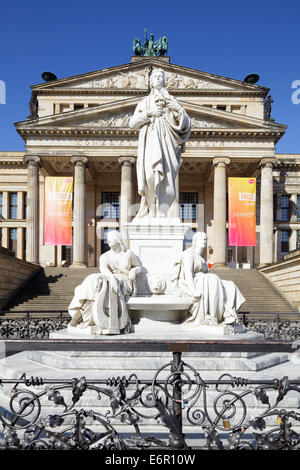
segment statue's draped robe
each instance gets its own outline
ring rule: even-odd
[[[237,323],[238,320],[237,313],[245,299],[233,281],[221,280],[216,274],[208,272],[208,267],[205,260],[202,256],[193,254],[193,247],[185,250],[175,266],[175,271],[173,280],[174,286],[178,294],[191,300],[190,314],[183,324],[194,326],[209,325],[216,326],[225,323]],[[192,270],[194,290],[198,296],[195,300],[187,274],[188,268]],[[193,260],[191,268],[191,256]]]
[[[111,313],[110,309],[112,304],[117,311],[111,312],[118,316],[118,325],[119,331],[130,327],[131,323],[126,304],[125,297],[131,295],[133,291],[133,281],[128,278],[129,271],[132,266],[127,266],[128,269],[124,269],[109,260],[110,270],[114,275],[118,283],[118,293],[113,292],[110,285],[109,277],[101,272],[93,274],[87,276],[80,285],[75,288],[74,292],[74,296],[68,308],[68,311],[71,317],[70,326],[79,326],[82,328],[95,325],[99,327],[99,334],[104,333],[109,326],[109,317]],[[100,256],[100,270],[101,268],[101,260],[106,258],[107,253]],[[136,257],[132,252],[132,257]]]
[[[162,208],[170,208],[176,197],[176,179],[181,163],[181,153],[190,134],[191,126],[190,119],[182,106],[172,97],[165,91],[168,97],[165,101],[172,101],[177,107],[178,111],[169,110],[163,115],[158,117],[152,118],[150,124],[148,115],[155,106],[155,100],[159,99],[161,95],[152,93],[141,101],[136,108],[133,116],[130,121],[130,127],[135,128],[140,128],[138,147],[137,170],[138,192],[141,197],[141,204],[137,217],[143,217],[147,215],[155,196],[158,202],[158,208],[165,212]],[[153,194],[150,185],[150,179],[154,179],[155,194]]]

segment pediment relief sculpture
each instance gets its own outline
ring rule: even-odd
[[[213,81],[204,80],[190,77],[185,75],[172,72],[166,72],[168,88],[177,89],[233,89],[228,85],[222,85]]]
[[[128,112],[126,113],[121,113],[116,115],[110,114],[105,116],[105,115],[93,120],[84,122],[77,123],[73,124],[76,126],[85,127],[95,127],[114,128],[129,127],[129,121],[131,117],[132,113]]]
[[[137,89],[146,89],[148,86],[148,67],[139,71],[120,72],[120,73],[114,75],[110,75],[106,77],[85,81],[80,81],[79,83],[70,85],[65,85],[60,88],[101,88],[124,89],[128,88]]]

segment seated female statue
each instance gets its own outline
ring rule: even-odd
[[[110,250],[100,256],[99,263],[100,272],[87,276],[81,284],[75,288],[74,296],[68,308],[68,311],[72,318],[68,326],[72,327],[85,328],[91,326],[96,326],[96,334],[119,334],[121,331],[126,332],[130,330],[131,323],[126,304],[126,297],[131,295],[135,292],[136,276],[141,272],[141,266],[137,258],[133,252],[125,247],[121,238],[120,233],[114,230],[109,232],[107,237]]]
[[[222,324],[236,324],[238,321],[237,313],[245,299],[235,284],[231,281],[225,280],[221,280],[218,275],[208,272],[208,267],[206,261],[203,257],[203,252],[206,246],[207,240],[206,233],[199,232],[194,235],[191,248],[186,249],[182,254],[180,259],[176,265],[176,270],[173,281],[174,286],[178,294],[191,300],[190,314],[183,324],[190,326],[212,325],[216,326]]]

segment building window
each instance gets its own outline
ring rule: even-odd
[[[9,218],[12,219],[17,219],[17,210],[18,194],[16,193],[9,193]]]
[[[120,206],[119,202],[120,194],[119,192],[102,192],[102,209],[101,214],[104,220],[105,219],[111,219],[118,220],[119,218],[119,210]]]
[[[184,221],[191,221],[196,222],[197,213],[198,193],[196,192],[181,192],[179,198],[180,210],[181,216],[181,220]]]
[[[194,229],[190,229],[186,232],[185,237],[183,243],[183,248],[184,250],[191,247],[192,245],[192,241],[193,237],[196,232],[196,231],[195,227]]]
[[[289,241],[290,231],[288,230],[282,230],[281,233],[281,258],[283,258],[289,251]]]
[[[103,237],[101,241],[101,254],[102,254],[108,251],[110,248],[107,241],[107,236],[109,231],[115,230],[119,231],[119,229],[117,228],[109,228],[105,227],[104,229],[103,227]]]
[[[83,109],[84,108],[84,104],[74,104],[74,108],[75,112],[77,110]]]
[[[296,249],[300,249],[300,230],[297,230],[297,236]]]
[[[288,222],[290,219],[289,198],[290,197],[286,195],[282,195],[284,196],[281,196],[281,221]]]
[[[17,228],[13,228],[9,229],[9,249],[16,257],[17,253]]]
[[[3,217],[3,194],[1,191],[0,196],[0,219],[2,215]]]
[[[226,105],[217,105],[216,109],[219,110],[226,111]]]
[[[296,211],[296,220],[299,221],[300,221],[300,195],[297,195]]]
[[[27,233],[26,228],[24,228],[23,235],[24,236],[23,243],[23,260],[26,260],[26,239]]]
[[[24,205],[23,203],[23,218],[26,219],[27,219],[27,193],[23,193],[23,199],[24,197],[23,201]]]

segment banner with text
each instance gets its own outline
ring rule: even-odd
[[[228,178],[228,230],[228,246],[256,246],[256,178]]]
[[[73,177],[45,177],[45,184],[44,215],[44,245],[72,245],[72,203],[73,181]]]

